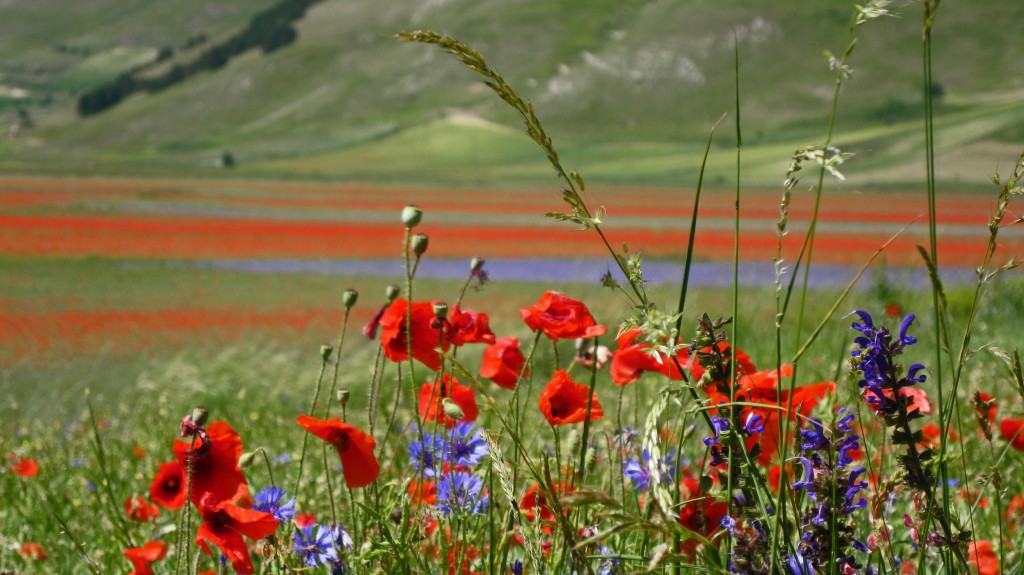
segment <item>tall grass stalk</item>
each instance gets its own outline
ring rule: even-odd
[[[856,43],[856,28],[867,21],[868,10],[876,8],[885,10],[886,0],[874,0],[865,7],[857,6],[848,28],[846,45],[840,58],[830,56],[830,67],[834,72],[834,84],[825,138],[820,150],[810,149],[798,150],[794,155],[787,178],[778,227],[778,253],[776,257],[776,270],[777,292],[781,289],[782,238],[786,231],[790,193],[798,181],[794,176],[802,167],[801,162],[805,160],[816,161],[820,165],[814,190],[813,210],[809,222],[809,226],[791,272],[790,279],[783,298],[776,297],[776,369],[781,373],[782,362],[781,347],[781,332],[786,319],[789,303],[794,290],[798,271],[803,265],[803,277],[795,328],[797,345],[801,338],[814,242],[826,172],[841,177],[832,164],[843,161],[838,151],[831,157],[832,141],[838,117],[839,98],[843,82],[851,74],[847,63]],[[775,522],[777,529],[785,526],[787,499],[781,496]],[[788,408],[792,408],[792,399],[799,372],[799,362],[794,362],[790,379],[788,393],[790,400]],[[781,562],[781,558],[777,554],[780,546],[778,541],[772,540],[771,567],[774,571]],[[787,474],[785,468],[788,444],[783,440],[782,455],[783,466],[780,478],[780,486],[787,484]],[[789,438],[789,416],[782,423],[782,438]],[[776,530],[774,537],[782,536]]]
[[[926,176],[926,187],[929,215],[929,253],[932,264],[938,269],[936,192],[935,185],[935,164],[932,79],[932,61],[931,34],[940,0],[925,0],[921,3],[923,8],[922,47],[922,60],[924,73],[923,92],[924,113]],[[932,289],[934,321],[935,351],[935,377],[940,408],[939,417],[940,436],[939,441],[939,481],[942,492],[942,513],[945,518],[950,518],[950,510],[948,480],[949,476],[948,466],[944,456],[946,452],[950,412],[945,409],[944,383],[941,346],[937,344],[942,338],[939,317],[941,313],[938,290]],[[952,533],[947,520],[942,522],[945,537],[951,541]],[[947,568],[951,567],[948,552],[943,552]],[[919,564],[924,558],[923,548],[920,554]],[[954,389],[949,395],[956,398],[955,384]],[[929,495],[929,505],[933,504],[933,495]],[[925,522],[926,530],[929,524],[930,516]]]
[[[564,184],[563,199],[571,209],[568,213],[552,212],[546,215],[558,220],[571,222],[581,226],[581,230],[593,229],[611,255],[628,283],[635,298],[633,305],[643,312],[650,307],[644,283],[639,271],[639,263],[628,259],[613,248],[601,227],[601,213],[592,215],[582,195],[586,185],[577,171],[568,171],[562,166],[558,153],[553,147],[552,140],[537,117],[532,104],[521,98],[499,73],[488,66],[483,57],[475,50],[458,40],[430,31],[399,32],[398,39],[436,45],[460,59],[464,65],[485,77],[485,84],[523,118],[528,136],[544,150],[549,161]]]
[[[735,198],[734,202],[732,302],[731,311],[732,325],[729,364],[729,403],[736,403],[736,351],[739,345],[739,276],[740,222],[740,205],[742,182],[742,128],[740,98],[740,61],[738,37],[733,29],[734,49],[735,120],[736,153],[735,166]],[[727,512],[729,517],[734,517],[733,481],[735,475],[735,450],[730,449],[728,460],[727,491]],[[727,530],[725,547],[728,553],[732,554],[734,539],[731,531]],[[728,411],[728,419],[733,422],[737,421],[734,412],[736,406],[729,406]],[[741,450],[746,451],[745,447]]]

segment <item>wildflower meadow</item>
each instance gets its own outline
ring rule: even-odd
[[[992,179],[983,245],[963,247],[940,237],[929,96],[926,100],[921,195],[927,199],[928,242],[913,246],[901,236],[816,241],[816,223],[848,215],[820,209],[822,196],[852,161],[833,137],[844,83],[856,78],[854,48],[860,28],[891,14],[890,1],[872,0],[853,9],[844,50],[830,56],[832,116],[823,117],[820,142],[782,158],[770,237],[757,237],[758,256],[773,265],[774,281],[763,289],[741,289],[738,278],[743,229],[741,53],[736,54],[734,109],[709,131],[706,159],[717,131],[734,130],[737,179],[732,229],[698,245],[701,179],[691,206],[645,204],[644,196],[622,197],[622,210],[672,211],[690,216],[688,230],[673,232],[685,266],[680,284],[649,285],[643,258],[616,235],[616,207],[592,205],[581,173],[566,168],[535,107],[473,48],[441,33],[418,31],[398,34],[410,50],[441,50],[477,75],[520,119],[559,177],[546,214],[565,228],[540,241],[553,254],[587,243],[586,255],[605,254],[608,272],[589,286],[497,285],[489,271],[486,247],[520,240],[479,224],[471,234],[427,233],[433,213],[416,205],[387,205],[390,220],[366,225],[344,241],[400,264],[403,282],[369,281],[333,286],[333,304],[310,317],[282,308],[286,321],[324,329],[320,349],[300,349],[303,368],[288,371],[271,351],[225,356],[189,373],[153,370],[147,384],[118,401],[116,391],[75,390],[77,411],[62,419],[18,419],[2,425],[0,489],[0,573],[265,574],[539,574],[716,573],[805,575],[1024,574],[1024,377],[1018,350],[1024,309],[1018,236],[1001,236],[1022,220],[1017,203],[1024,192],[1024,156],[998,159],[1006,168]],[[55,249],[74,251],[90,240],[124,252],[151,249],[185,258],[210,238],[204,223],[177,222],[182,244],[160,243],[157,220],[109,227],[87,239],[76,239],[81,218],[70,223]],[[270,254],[291,241],[315,256],[328,251],[303,239],[301,227],[270,223],[276,230],[251,244],[216,246],[217,254]],[[729,254],[734,276],[729,288],[691,287],[690,271],[703,249]],[[924,290],[887,284],[881,263],[895,246],[929,278]],[[816,290],[810,282],[825,249],[849,264],[841,291]],[[435,281],[417,276],[435,254],[466,256],[462,280]],[[971,283],[948,288],[944,280],[945,251],[977,268]],[[931,30],[939,1],[923,0],[923,68],[928,86]],[[28,225],[25,236],[0,230],[0,243],[28,253],[39,247]],[[186,320],[233,330],[240,323],[230,310]],[[861,281],[868,269],[877,272],[872,284]],[[895,201],[889,216],[904,217]]]

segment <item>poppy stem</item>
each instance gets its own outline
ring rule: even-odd
[[[267,469],[270,482],[272,486],[276,486],[276,483],[273,474],[270,462],[265,448],[261,447],[258,450],[262,455]]]
[[[585,474],[586,460],[591,420],[591,411],[595,394],[597,366],[597,351],[599,347],[599,340],[595,336],[594,341],[595,356],[591,364],[589,389],[587,401],[586,414],[583,424],[579,461],[575,473],[577,486],[581,484]]]
[[[332,521],[333,525],[338,525],[335,501],[330,478],[330,469],[327,456],[327,444],[326,442],[322,444],[322,452],[325,476],[327,477],[327,489],[329,498]]]
[[[299,463],[298,475],[297,475],[293,492],[297,497],[300,493],[300,487],[303,473],[304,461],[307,450],[309,435],[309,431],[305,430],[303,436],[303,443]],[[315,395],[310,410],[311,417],[317,403],[325,372],[328,360],[326,354],[322,354],[322,361],[317,380]]]
[[[517,379],[514,391],[510,400],[510,409],[514,417],[513,426],[520,438],[523,432],[522,427],[521,406],[520,408],[519,394],[522,382],[525,375],[529,369],[536,350],[539,344],[539,340],[543,332],[539,330],[535,332],[535,336],[529,352]],[[513,460],[517,465],[513,465],[513,486],[518,482],[519,472],[519,467],[518,463],[521,453],[519,444],[515,442],[515,448]],[[527,399],[528,401],[529,388],[527,391]]]
[[[331,386],[327,401],[325,419],[329,419],[332,403],[335,397],[341,360],[341,355],[344,344],[350,312],[350,308],[346,307],[344,316],[342,329],[337,346],[335,350],[335,360]]]

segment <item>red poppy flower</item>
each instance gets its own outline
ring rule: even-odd
[[[908,412],[920,411],[923,414],[930,414],[932,410],[926,391],[922,389],[913,387],[906,387],[899,390],[900,396],[909,397],[913,400],[908,407]],[[869,405],[876,405],[881,402],[873,402],[877,394],[866,387],[861,393]],[[887,398],[891,398],[893,394],[892,389],[884,389],[883,393]],[[880,414],[879,410],[874,410],[876,415]]]
[[[581,422],[586,419],[588,399],[591,395],[589,387],[571,380],[568,373],[558,369],[540,395],[539,404],[540,410],[551,426]],[[590,420],[598,420],[603,418],[603,411],[595,392],[592,396]]]
[[[293,522],[295,526],[301,529],[313,525],[316,521],[315,514],[296,514],[293,518]]]
[[[460,421],[472,422],[476,420],[479,413],[474,391],[471,387],[461,385],[455,377],[445,374],[433,383],[425,383],[421,388],[419,399],[419,415],[426,421],[436,421],[443,424],[450,429],[458,422],[445,414],[442,403],[444,398],[450,398],[462,411],[464,416]]]
[[[788,389],[780,389],[780,377],[792,375],[792,366],[784,363],[781,370],[766,370],[742,375],[738,378],[735,393],[737,401],[765,404],[772,407],[764,408],[745,406],[741,414],[744,421],[753,416],[760,416],[765,429],[760,433],[754,433],[746,440],[747,448],[752,449],[754,445],[761,445],[757,461],[763,465],[768,465],[779,450],[781,443],[781,420],[780,415],[790,403],[789,393]],[[798,387],[793,390],[792,407],[789,418],[794,421],[801,417],[807,418],[824,397],[835,390],[835,382],[822,382],[815,384]],[[713,403],[728,403],[728,396],[714,387],[709,387],[704,390]]]
[[[144,458],[146,454],[142,447],[137,444],[134,445],[132,450],[133,454],[136,458],[140,459]]]
[[[243,448],[239,434],[225,422],[217,420],[206,427],[209,438],[209,447],[191,450],[191,443],[175,439],[173,450],[182,469],[188,469],[187,460],[192,460],[192,477],[191,496],[193,503],[197,504],[204,493],[211,493],[219,501],[235,501],[248,496],[247,482],[238,464]]]
[[[27,559],[36,560],[45,560],[48,556],[43,547],[39,544],[35,542],[25,542],[18,550],[19,555]]]
[[[520,342],[515,336],[507,336],[498,339],[484,350],[481,368],[479,375],[489,379],[501,387],[514,390],[527,359],[519,349]],[[524,378],[529,375],[529,368],[523,374]]]
[[[781,475],[781,465],[775,464],[769,468],[767,476],[767,482],[772,491],[777,494],[779,491],[779,486]]]
[[[980,409],[976,407],[976,413],[982,418],[987,420],[990,426],[995,421],[998,410],[998,406],[991,395],[985,392],[979,391],[975,393],[977,402],[982,404],[991,402],[988,407],[987,411],[983,408]]]
[[[605,326],[597,324],[587,308],[582,302],[552,291],[547,291],[541,298],[537,304],[528,308],[520,308],[520,314],[526,324],[534,331],[541,331],[555,342],[561,339],[589,338],[604,334],[607,330]]]
[[[13,473],[22,477],[33,477],[38,474],[39,468],[37,462],[31,459],[23,458],[17,458],[11,454],[7,458],[11,461],[10,468]]]
[[[521,499],[519,507],[528,522],[533,522],[539,518],[542,530],[550,534],[556,517],[538,483],[534,483],[525,493]],[[574,489],[572,485],[566,482],[556,482],[553,487],[555,497],[573,493]],[[562,505],[564,513],[568,513],[568,506]]]
[[[412,357],[436,372],[441,368],[441,357],[436,350],[440,346],[445,352],[449,349],[451,341],[446,333],[442,338],[437,328],[433,327],[436,317],[433,310],[433,302],[413,302],[412,307]],[[392,361],[399,362],[407,360],[409,356],[407,332],[408,302],[398,297],[388,308],[380,320],[381,332],[381,343],[384,355]]]
[[[376,480],[380,472],[380,466],[374,454],[376,444],[373,438],[361,430],[338,419],[322,420],[302,414],[297,419],[298,424],[314,435],[334,446],[338,452],[341,462],[346,485],[350,488],[363,487]]]
[[[448,318],[451,326],[450,339],[453,345],[460,346],[469,343],[484,343],[491,344],[495,343],[495,337],[489,326],[489,318],[487,314],[461,310],[457,304],[450,313]]]
[[[757,370],[750,357],[747,353],[740,349],[736,349],[736,361],[738,365],[735,370],[741,376],[747,374],[755,374]],[[699,381],[703,375],[704,370],[700,363],[699,357],[694,353],[691,370],[695,381]],[[731,346],[725,342],[721,342],[716,345],[725,360],[726,370],[731,357]],[[712,350],[710,346],[701,350],[701,353],[708,353]]]
[[[999,558],[988,540],[982,541],[972,541],[969,545],[969,564],[977,570],[979,575],[997,575],[1000,571]]]
[[[243,535],[252,539],[262,539],[275,531],[279,522],[270,513],[243,508],[226,501],[219,501],[212,493],[204,493],[198,506],[204,523],[198,527],[195,542],[209,555],[213,555],[207,544],[212,543],[228,558],[236,572],[243,575],[250,575],[255,572]]]
[[[410,482],[407,492],[410,496],[414,504],[418,505],[422,503],[432,505],[436,503],[436,499],[437,489],[436,484],[432,481],[425,481],[421,482],[414,480]]]
[[[1003,512],[1003,518],[1007,523],[1011,533],[1016,532],[1018,527],[1024,522],[1024,494],[1017,494],[1012,496],[1009,503],[1005,508]]]
[[[609,371],[613,382],[617,385],[622,386],[632,383],[639,379],[644,372],[668,373],[668,367],[666,361],[653,354],[650,344],[634,342],[643,333],[640,328],[633,328],[621,334],[617,339],[618,350],[614,353]]]
[[[164,558],[166,554],[167,544],[163,542],[155,541],[150,541],[141,547],[135,548],[128,548],[123,552],[124,556],[132,562],[134,569],[129,575],[154,575],[151,563]]]
[[[157,474],[150,486],[150,497],[153,502],[169,510],[175,510],[180,508],[184,505],[186,493],[186,481],[182,466],[176,459],[168,463],[161,464]]]
[[[720,521],[728,513],[728,503],[715,501],[712,496],[699,496],[699,482],[695,479],[684,479],[681,483],[681,499],[688,502],[680,509],[679,523],[686,528],[706,538],[712,537],[721,527]],[[683,543],[682,552],[689,554],[695,552],[698,544],[696,540],[690,539]]]
[[[941,427],[933,423],[928,423],[921,427],[922,439],[921,444],[934,448],[938,448],[940,444]],[[951,429],[948,429],[947,436],[947,440],[951,441],[955,441],[959,439],[959,435]]]
[[[1024,419],[1012,418],[1004,418],[1000,423],[1000,433],[1004,439],[1011,442],[1011,444],[1015,449],[1024,451]]]
[[[125,510],[127,518],[130,520],[143,522],[151,520],[160,514],[160,509],[156,506],[146,500],[145,498],[136,496],[137,497],[130,497],[125,500]]]

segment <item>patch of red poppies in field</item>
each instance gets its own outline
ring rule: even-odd
[[[71,216],[24,216],[0,215],[0,253],[23,256],[88,256],[189,259],[290,257],[307,258],[364,258],[393,256],[401,240],[401,227],[390,222],[365,224],[206,217]],[[479,253],[505,257],[577,257],[606,255],[604,246],[591,234],[578,233],[571,227],[547,224],[527,227],[444,224],[425,228],[430,235],[432,257],[471,257]],[[818,232],[815,244],[815,260],[836,263],[862,263],[887,239],[876,234],[860,235],[850,233]],[[677,256],[685,251],[689,233],[684,230],[629,229],[615,228],[606,232],[613,243],[625,243],[648,256]],[[731,259],[733,251],[732,231],[699,231],[695,241],[695,254],[702,259],[714,260]],[[975,265],[983,255],[984,243],[952,239],[938,242],[941,261],[947,265]],[[745,260],[766,260],[774,254],[777,240],[772,233],[740,235],[740,257]],[[920,239],[910,236],[893,241],[885,254],[890,264],[917,264]],[[798,250],[802,238],[795,233],[785,238],[784,251]],[[1013,248],[1024,248],[1024,241],[1015,241]]]
[[[0,308],[0,348],[11,355],[0,357],[0,363],[21,356],[47,357],[45,352],[53,350],[83,352],[107,348],[115,352],[129,352],[149,349],[157,345],[179,346],[207,341],[233,341],[251,337],[261,329],[279,334],[283,329],[301,333],[311,329],[334,329],[343,321],[343,311],[326,312],[316,308],[294,308],[259,311],[219,307],[214,309],[202,308],[188,309],[59,311],[35,313],[24,313]]]
[[[541,214],[562,207],[556,194],[542,190],[480,190],[278,182],[242,182],[227,180],[175,180],[0,178],[0,254],[27,256],[86,256],[191,259],[220,258],[341,258],[392,257],[401,239],[401,228],[385,216],[376,221],[305,220],[279,209],[322,210],[388,215],[412,200],[431,214],[423,228],[431,235],[431,257],[468,257],[484,253],[491,257],[573,257],[606,255],[603,245],[591,235],[544,219]],[[814,257],[819,262],[862,263],[902,224],[927,213],[924,196],[907,192],[863,192],[832,195],[824,200]],[[625,243],[649,256],[678,256],[685,253],[693,191],[664,188],[610,188],[590,193],[592,201],[609,207],[607,233],[612,244]],[[983,251],[990,203],[954,195],[940,197],[938,223],[978,232],[969,236],[940,234],[940,261],[946,265],[977,265]],[[775,254],[778,193],[752,190],[742,201],[741,259],[766,261]],[[695,246],[696,257],[708,260],[730,260],[733,254],[732,199],[710,192],[702,202]],[[890,264],[920,264],[916,244],[923,243],[924,219],[888,248],[886,258]],[[491,221],[473,222],[477,214],[535,216],[535,220],[495,224]],[[810,214],[808,202],[794,201],[790,213],[791,226],[804,226]],[[1024,238],[1004,232],[1001,254],[1024,250]],[[796,252],[803,235],[795,231],[786,238],[785,250]],[[189,213],[158,215],[170,204]],[[240,217],[212,215],[238,210]],[[679,224],[671,228],[660,227],[674,220]]]

